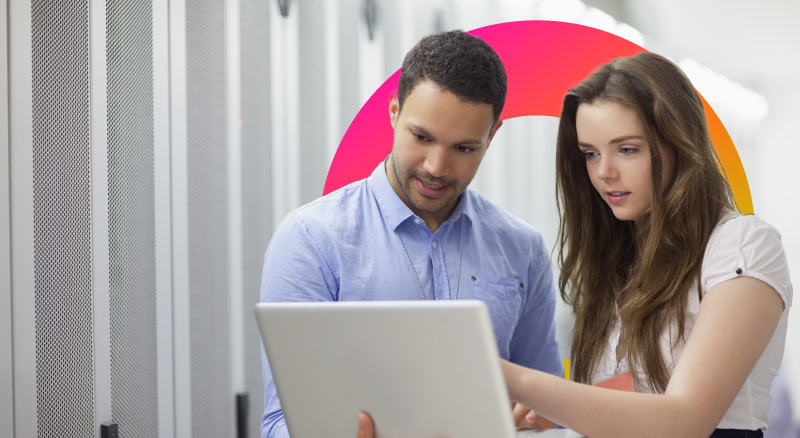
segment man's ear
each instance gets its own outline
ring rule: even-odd
[[[399,102],[397,98],[393,98],[390,102],[389,107],[390,122],[393,128],[395,127],[396,123],[399,113],[400,109]]]
[[[490,146],[493,139],[498,129],[502,126],[503,122],[502,120],[498,119],[497,121],[491,129],[488,137],[487,148]]]

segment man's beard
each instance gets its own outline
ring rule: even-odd
[[[397,157],[393,154],[392,167],[395,175],[395,179],[398,183],[402,192],[407,200],[415,209],[429,213],[436,213],[449,208],[453,205],[460,195],[453,197],[439,199],[445,203],[435,210],[429,210],[424,208],[414,201],[411,185],[413,181],[419,174],[412,169],[405,173],[405,177],[401,177],[402,171],[399,169]],[[435,177],[425,174],[421,180],[431,182],[438,184],[447,185],[453,188],[458,194],[457,186],[454,181],[439,177]],[[421,194],[419,196],[425,196]]]

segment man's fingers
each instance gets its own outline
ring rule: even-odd
[[[365,412],[360,412],[357,417],[359,425],[357,434],[357,438],[374,438],[374,424],[370,416]]]

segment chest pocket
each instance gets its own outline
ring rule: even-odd
[[[525,289],[520,286],[520,281],[512,277],[501,277],[477,276],[473,281],[471,276],[466,278],[469,285],[470,296],[463,297],[482,301],[487,305],[492,322],[501,356],[507,357],[509,350],[510,341],[522,310],[522,295]]]

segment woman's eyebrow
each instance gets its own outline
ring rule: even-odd
[[[610,140],[608,144],[613,144],[620,143],[625,141],[634,139],[641,140],[646,140],[645,136],[637,135],[625,135],[627,136],[618,137]],[[578,147],[594,147],[592,144],[578,141]]]
[[[609,142],[609,144],[613,144],[622,142],[633,139],[645,140],[647,139],[643,136],[639,135],[626,135],[628,136],[624,136],[613,139]]]

